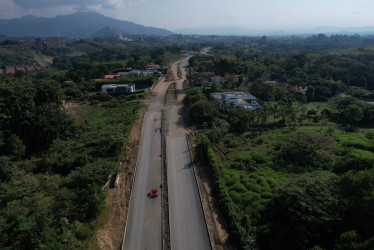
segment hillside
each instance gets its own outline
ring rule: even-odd
[[[107,26],[107,27],[104,28],[93,34],[94,37],[111,38],[117,38],[121,36],[129,35],[130,34],[126,32],[119,28]]]
[[[130,34],[139,35],[143,35],[166,36],[172,34],[170,31],[163,29],[145,26],[126,21],[114,19],[94,12],[76,12],[78,13],[61,16],[57,16],[53,18],[37,17],[30,15],[19,18],[7,20],[0,20],[0,33],[4,34],[8,36],[13,36],[17,37],[22,36],[65,36],[69,38],[81,38],[94,37],[98,32],[106,27],[114,27]]]

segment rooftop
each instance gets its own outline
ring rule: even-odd
[[[135,85],[132,83],[128,84],[106,84],[102,86],[104,87],[125,87]]]
[[[252,100],[256,100],[256,97],[246,92],[215,92],[210,94],[211,98],[218,100],[225,99],[235,99]]]
[[[115,79],[119,77],[119,75],[105,75],[104,78],[107,79]]]

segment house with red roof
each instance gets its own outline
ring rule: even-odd
[[[6,66],[5,69],[5,74],[15,74],[15,66]]]
[[[25,67],[23,66],[16,66],[16,71],[21,71],[25,73],[26,73]]]
[[[104,78],[105,79],[109,80],[112,79],[117,79],[121,76],[119,75],[105,75]]]
[[[161,68],[160,67],[160,65],[151,63],[149,64],[147,64],[146,67],[147,70],[153,70]]]
[[[25,73],[29,73],[30,74],[35,72],[40,71],[43,69],[41,66],[37,65],[33,66],[34,65],[27,65],[25,66],[6,66],[5,69],[5,74],[14,74],[18,71],[21,71]]]
[[[25,68],[27,72],[28,73],[32,73],[36,71],[35,67],[34,66],[30,66],[29,65],[25,66]]]
[[[34,66],[36,71],[41,71],[43,69],[40,65],[36,65]]]

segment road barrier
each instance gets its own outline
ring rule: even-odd
[[[162,208],[161,210],[162,214],[161,219],[162,217],[162,231],[161,229],[162,235],[162,249],[167,250],[171,249],[170,240],[170,224],[169,217],[168,194],[168,189],[167,170],[166,151],[165,130],[166,132],[165,125],[164,119],[165,120],[164,110],[162,110],[161,115],[161,130],[160,128],[161,136],[161,154],[162,158],[161,175],[161,186],[162,184],[161,193],[161,202]]]
[[[191,151],[193,148],[188,134],[186,134],[186,139],[189,153],[191,161],[196,183],[198,190],[200,200],[201,204],[202,212],[204,217],[205,223],[205,225],[209,239],[210,244],[210,248],[213,249],[214,242],[213,241],[214,238],[212,234],[211,236],[211,233],[208,228],[208,221],[204,211],[203,204],[203,202],[201,194],[200,187],[198,183],[197,178],[198,178],[195,169],[195,165],[193,162],[192,154]]]

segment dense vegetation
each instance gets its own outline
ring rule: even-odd
[[[14,76],[0,75],[0,249],[84,249],[91,248],[94,241],[94,234],[99,226],[98,216],[104,211],[105,194],[102,188],[107,181],[109,175],[115,175],[119,170],[119,161],[124,153],[123,149],[127,142],[127,138],[134,122],[138,117],[137,113],[146,94],[142,93],[116,97],[100,92],[101,82],[89,80],[113,73],[118,69],[125,69],[135,54],[140,52],[136,48],[126,47],[126,54],[120,55],[121,45],[117,43],[110,43],[85,40],[75,42],[65,50],[48,51],[55,57],[55,65],[40,72],[29,75],[19,73]],[[149,77],[127,78],[117,82],[125,83],[130,82],[135,83],[138,90],[150,86],[159,77]],[[172,53],[166,49],[162,49],[163,58],[167,60],[178,57],[177,53]],[[138,56],[138,60],[149,63],[153,59],[145,53]],[[100,105],[85,104],[84,100],[101,100]],[[19,46],[19,43],[7,44],[0,49],[8,49],[12,46]],[[117,56],[115,59],[100,57],[109,53]],[[159,50],[148,45],[151,52]],[[72,79],[76,82],[63,83]],[[96,46],[94,53],[90,48]],[[9,53],[9,60],[13,60]],[[72,104],[65,103],[72,100]],[[91,51],[86,53],[85,48]],[[63,63],[59,58],[64,58]]]
[[[15,65],[19,66],[26,65],[32,65],[36,62],[32,54],[28,49],[31,44],[28,42],[21,42],[7,39],[1,42],[0,43],[0,67],[8,65]]]
[[[119,156],[125,143],[140,104],[137,98],[142,98],[142,94],[138,96],[118,97],[103,103],[99,106],[85,105],[75,108],[80,112],[79,123],[74,123],[73,118],[63,110],[61,103],[63,92],[59,82],[30,77],[19,79],[7,79],[7,83],[0,86],[1,141],[0,146],[1,153],[0,216],[0,246],[6,249],[27,249],[44,248],[48,249],[87,248],[87,242],[95,228],[97,215],[102,211],[105,197],[101,188],[105,183],[109,175],[117,173]]]
[[[241,55],[227,56],[228,52],[239,49],[233,45],[215,48],[216,54],[225,50],[225,56],[195,56],[190,61],[194,71],[189,77],[192,88],[188,90],[185,102],[190,118],[198,126],[207,121],[211,129],[199,135],[198,143],[203,153],[199,160],[206,170],[210,173],[214,183],[216,197],[224,210],[233,242],[240,248],[277,249],[372,249],[374,245],[374,235],[372,206],[374,187],[374,105],[367,102],[373,100],[372,62],[366,59],[374,55],[371,48],[353,48],[333,51],[323,46],[316,46],[308,52],[283,51],[284,56],[271,55],[274,48],[261,47],[262,54],[252,55],[248,47],[241,44]],[[246,91],[256,96],[261,106],[256,111],[233,107],[229,102],[220,103],[209,100],[209,93],[224,90]],[[203,72],[213,72],[221,77],[221,84],[209,84],[209,74]],[[305,93],[295,90],[295,86],[309,87]],[[278,83],[264,83],[272,79]],[[330,63],[337,60],[344,63]]]
[[[225,38],[212,36],[201,38],[230,42],[213,44],[214,56],[199,55],[191,58],[192,75],[187,76],[191,87],[184,101],[191,119],[198,127],[207,122],[209,131],[199,134],[202,156],[199,160],[214,180],[214,191],[229,224],[230,236],[239,248],[280,249],[374,249],[373,209],[374,175],[374,106],[368,102],[374,100],[374,45],[372,37],[316,35],[309,38],[274,39],[270,38]],[[142,68],[149,62],[164,64],[178,58],[181,50],[200,50],[200,44],[173,45],[149,38],[149,42],[126,42],[103,40],[73,40],[66,49],[45,51],[40,57],[51,61],[53,67],[32,75],[0,76],[0,249],[84,249],[90,247],[90,240],[97,227],[97,217],[104,209],[104,195],[102,188],[109,175],[118,172],[118,161],[144,94],[114,97],[99,92],[102,82],[90,80],[132,68]],[[246,91],[256,96],[261,107],[255,111],[235,108],[228,102],[220,104],[209,100],[209,93],[224,90]],[[0,46],[0,64],[26,64],[33,59],[29,52],[21,53],[24,46],[34,46],[6,39]],[[122,82],[134,82],[139,90],[154,83],[155,77],[128,78]],[[209,84],[209,74],[221,76],[221,83]],[[72,100],[80,103],[65,110],[62,101]],[[101,106],[82,103],[87,99],[101,100]],[[309,89],[304,93],[294,89],[301,86]],[[270,80],[278,83],[265,83]]]
[[[147,43],[139,42],[122,42],[114,40],[83,40],[73,41],[69,43],[67,48],[64,49],[50,50],[42,52],[47,56],[52,56],[54,66],[60,69],[76,69],[78,64],[87,63],[103,64],[108,67],[109,72],[113,72],[117,70],[124,70],[127,68],[144,69],[147,64],[151,62],[162,65],[166,65],[180,57],[179,52],[184,49],[188,48],[188,46],[165,45],[161,43],[155,45],[151,45]]]

